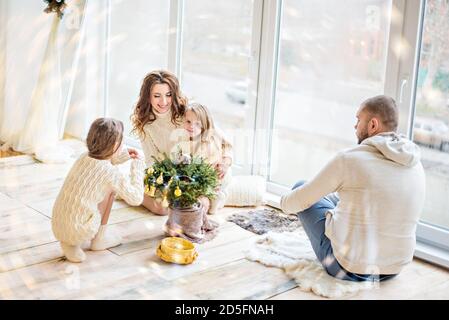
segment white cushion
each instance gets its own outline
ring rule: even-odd
[[[231,181],[227,189],[226,206],[258,206],[264,204],[264,197],[266,189],[266,182],[264,178],[260,176],[252,176],[248,175],[246,176],[233,176]]]

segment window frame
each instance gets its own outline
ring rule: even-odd
[[[415,255],[420,258],[449,268],[449,230],[421,220],[418,224],[416,232],[417,244]],[[413,18],[409,18],[405,23],[406,28],[417,30],[417,35],[409,40],[416,50],[414,59],[415,60],[405,67],[413,74],[412,85],[406,95],[406,100],[409,104],[409,108],[410,116],[407,131],[407,136],[413,140],[413,131],[416,112],[416,94],[418,83],[417,84],[422,42],[423,27],[425,15],[426,4],[426,0],[422,0],[411,9],[415,11]]]

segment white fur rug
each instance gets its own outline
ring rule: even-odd
[[[363,282],[355,282],[340,280],[328,275],[317,259],[314,253],[308,238],[303,229],[300,228],[292,232],[284,232],[280,233],[272,232],[262,235],[257,239],[252,247],[246,254],[247,259],[259,262],[265,265],[274,267],[283,268],[287,275],[295,279],[300,289],[304,291],[310,291],[317,295],[329,298],[339,298],[357,293],[360,289],[367,289],[374,288],[377,284],[369,281]]]

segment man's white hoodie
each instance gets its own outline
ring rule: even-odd
[[[360,274],[396,274],[412,260],[416,241],[416,227],[423,207],[425,196],[425,175],[420,159],[420,148],[411,141],[392,132],[379,134],[366,139],[358,146],[338,153],[318,174],[315,178],[281,198],[281,207],[284,212],[297,213],[309,208],[321,198],[333,192],[337,192],[340,199],[335,209],[327,213],[325,234],[331,241],[334,254],[338,262],[348,271]]]

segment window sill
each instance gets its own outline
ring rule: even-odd
[[[415,252],[414,257],[424,260],[433,264],[441,266],[449,269],[449,253],[448,251],[430,244],[422,242],[418,240],[416,244]]]
[[[280,210],[280,196],[269,192],[266,192],[265,195],[265,203],[266,205]]]

